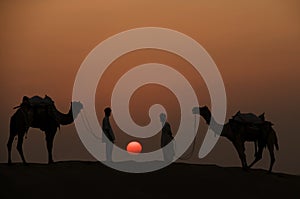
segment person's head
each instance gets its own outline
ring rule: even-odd
[[[107,116],[110,116],[111,112],[111,109],[112,108],[108,107],[104,109],[105,115],[105,116],[109,117]]]
[[[161,113],[160,116],[160,121],[163,123],[167,122],[166,121],[166,114],[165,113]]]

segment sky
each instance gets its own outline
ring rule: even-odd
[[[40,1],[30,0],[21,2],[5,0],[0,2],[0,44],[0,89],[2,93],[0,119],[0,162],[6,162],[7,158],[6,144],[9,133],[9,119],[14,112],[13,107],[19,104],[23,96],[48,95],[54,100],[57,108],[63,112],[68,112],[71,100],[73,85],[78,69],[91,50],[101,42],[114,34],[134,28],[145,27],[160,27],[172,29],[188,35],[203,46],[217,65],[224,82],[227,98],[227,120],[238,111],[259,114],[265,112],[266,119],[272,121],[279,140],[280,150],[275,152],[276,160],[273,171],[300,174],[299,145],[300,136],[297,125],[300,118],[298,113],[300,97],[298,80],[300,76],[300,18],[299,1],[293,0],[281,1],[277,0],[251,1],[199,1],[193,0],[186,2],[177,0],[153,1],[126,0],[122,1],[81,1],[53,0]],[[104,107],[110,106],[111,94],[116,81],[127,71],[140,64],[154,62],[165,64],[177,70],[187,78],[193,87],[201,105],[210,105],[210,97],[203,79],[186,60],[169,52],[151,49],[131,52],[116,59],[105,72],[98,84],[95,105],[99,121],[102,120]],[[157,103],[163,104],[168,112],[168,119],[174,131],[178,128],[180,108],[174,95],[165,87],[154,85],[147,85],[137,90],[131,98],[130,109],[133,120],[140,125],[146,125],[149,121],[148,110],[151,105]],[[55,160],[93,160],[79,139],[74,124],[60,128],[55,139],[53,155]],[[203,120],[198,131],[193,159],[184,161],[189,163],[212,164],[223,166],[240,166],[240,162],[231,142],[221,137],[214,149],[204,159],[198,159],[197,154],[207,128]],[[47,155],[44,134],[39,130],[31,128],[24,143],[24,151],[28,162],[47,162]],[[123,134],[111,118],[120,147],[124,147],[130,138]],[[148,151],[159,146],[159,134],[152,138],[150,145],[144,140],[144,150]],[[268,168],[269,158],[266,150],[261,161],[254,168]],[[246,147],[248,162],[253,158],[253,144],[247,142]],[[21,161],[16,151],[14,142],[13,161]],[[166,93],[161,97],[162,92]]]

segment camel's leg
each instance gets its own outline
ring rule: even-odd
[[[47,131],[46,134],[46,139],[48,154],[48,164],[50,164],[54,162],[53,159],[52,154],[53,144],[55,133],[56,132],[51,131]]]
[[[18,130],[16,119],[16,115],[15,114],[11,117],[10,121],[9,138],[7,143],[8,157],[8,164],[11,164],[12,163],[11,158],[11,150],[14,139],[16,137]]]
[[[11,133],[9,137],[9,139],[7,143],[8,155],[8,164],[11,164],[12,163],[11,158],[11,154],[12,144],[14,140],[15,135],[14,135]]]
[[[248,168],[247,165],[246,156],[244,152],[245,152],[245,148],[244,143],[239,143],[235,142],[233,143],[237,151],[242,164],[243,169],[247,169]]]
[[[268,171],[271,173],[272,171],[273,166],[275,162],[274,147],[272,143],[268,143],[267,147],[268,147],[269,152],[270,156],[270,166]]]
[[[258,152],[256,153],[254,161],[249,165],[249,169],[250,168],[260,160],[262,159],[262,156],[264,147],[264,143],[262,139],[257,140],[259,141],[254,141],[257,143],[258,147]]]
[[[20,134],[18,134],[18,138],[17,149],[19,153],[24,164],[28,164],[27,163],[24,156],[22,147],[23,141],[23,139],[24,133]]]
[[[259,146],[258,152],[256,153],[254,161],[249,165],[249,169],[250,168],[256,163],[260,160],[262,159],[263,147],[264,146]]]
[[[257,155],[257,151],[258,153],[257,148],[257,141],[254,141],[255,152],[254,157],[258,156]]]

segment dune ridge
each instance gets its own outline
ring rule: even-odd
[[[99,162],[87,161],[60,161],[51,165],[32,163],[27,166],[17,163],[10,166],[3,163],[0,164],[0,198],[14,198],[18,197],[27,198],[84,198],[91,197],[134,198],[198,198],[202,197],[219,198],[281,198],[285,197],[294,198],[299,198],[300,182],[300,176],[281,173],[275,173],[269,174],[266,170],[258,169],[252,169],[246,172],[238,167],[222,167],[215,165],[204,165],[180,163],[174,163],[162,169],[153,172],[136,174],[117,171],[106,166]]]

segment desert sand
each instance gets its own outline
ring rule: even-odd
[[[153,172],[137,174],[117,171],[106,166],[99,162],[69,161],[57,162],[51,165],[32,163],[27,166],[17,163],[10,166],[4,163],[0,164],[0,198],[45,198],[89,198],[93,197],[100,198],[183,198],[262,198],[300,198],[300,176],[278,173],[269,174],[266,170],[256,169],[245,171],[238,167],[220,167],[216,165],[201,165],[181,163],[174,163],[162,169]]]

